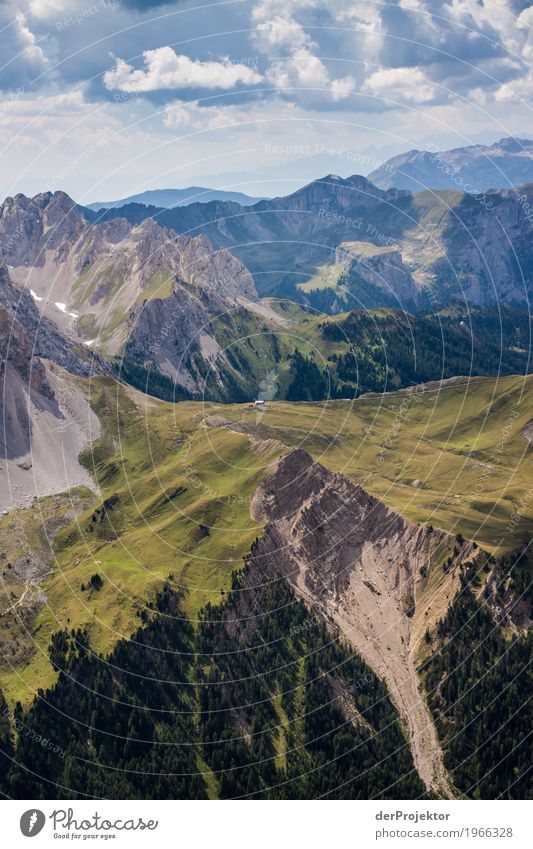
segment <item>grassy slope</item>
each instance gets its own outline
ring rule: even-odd
[[[266,305],[279,319],[268,319],[244,309],[236,310],[223,320],[216,319],[211,322],[212,332],[233,369],[232,376],[244,390],[244,397],[254,399],[261,390],[262,382],[272,373],[278,387],[277,395],[283,398],[290,379],[289,373],[290,365],[288,358],[297,347],[304,356],[312,358],[322,372],[328,365],[328,357],[334,354],[345,354],[349,349],[349,342],[342,340],[333,342],[323,338],[321,325],[326,317],[322,314],[285,300],[266,299]],[[207,383],[207,394],[216,397],[217,386],[215,373],[211,371]]]
[[[59,530],[73,521],[76,516],[95,502],[96,496],[83,486],[66,493],[39,499],[33,509],[16,509],[0,519],[0,673],[5,674],[15,665],[23,664],[32,656],[34,633],[32,621],[41,604],[38,581],[51,570],[53,561],[51,546]]]
[[[533,501],[528,492],[533,470],[530,447],[522,431],[531,418],[533,377],[520,377],[459,379],[445,383],[441,389],[431,389],[415,396],[406,392],[363,397],[354,402],[344,401],[293,405],[283,402],[272,403],[261,422],[272,434],[290,445],[301,445],[325,465],[348,476],[412,519],[433,524],[475,539],[489,550],[507,551],[531,536],[533,529]],[[225,418],[253,420],[253,413],[240,407],[219,407]],[[523,516],[516,528],[507,529],[513,511]]]
[[[62,627],[88,626],[94,647],[105,652],[122,636],[129,636],[139,623],[138,612],[151,598],[169,573],[190,589],[185,611],[194,618],[202,604],[219,601],[222,589],[229,589],[231,570],[238,567],[261,529],[249,517],[249,502],[266,465],[280,455],[278,445],[253,446],[246,437],[218,429],[208,431],[199,425],[204,413],[200,404],[171,405],[160,401],[144,403],[141,395],[119,387],[107,378],[92,381],[92,405],[101,418],[106,432],[82,458],[95,472],[105,498],[117,494],[120,500],[101,520],[92,521],[93,506],[57,535],[54,546],[56,559],[53,576],[44,583],[48,601],[36,618],[34,633],[35,653],[31,663],[1,677],[6,698],[28,701],[37,688],[49,685],[55,676],[48,662],[47,649],[52,633]],[[97,572],[104,580],[102,591],[79,589]]]
[[[1,676],[0,686],[9,700],[29,701],[36,689],[50,684],[55,676],[46,656],[51,634],[62,627],[88,626],[93,646],[104,652],[121,636],[129,636],[139,624],[138,614],[168,574],[189,588],[185,609],[192,619],[207,601],[216,602],[230,585],[230,576],[262,529],[249,516],[249,502],[268,465],[290,446],[301,445],[327,466],[345,474],[412,519],[460,532],[491,550],[510,550],[533,531],[533,500],[527,501],[532,469],[529,444],[521,432],[530,419],[533,377],[453,381],[416,399],[404,393],[319,404],[274,403],[260,413],[248,405],[223,405],[186,402],[175,405],[149,400],[102,377],[92,381],[92,403],[104,426],[104,434],[82,460],[95,471],[104,499],[117,494],[120,500],[113,508],[95,515],[93,506],[55,537],[55,573],[43,583],[48,599],[34,623],[35,654],[29,663]],[[247,424],[257,439],[216,426],[206,426],[205,419],[215,415]],[[96,571],[105,580],[101,591],[80,589]],[[521,515],[515,527],[507,529],[513,512]]]

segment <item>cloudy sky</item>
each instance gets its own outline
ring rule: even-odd
[[[369,173],[383,158],[413,147],[450,147],[495,140],[505,135],[533,136],[531,101],[533,93],[533,5],[522,0],[262,0],[169,3],[147,0],[0,0],[0,29],[2,33],[0,127],[1,195],[63,189],[82,202],[111,199],[152,188],[195,184],[225,186],[255,194],[285,194],[308,179],[328,173]]]

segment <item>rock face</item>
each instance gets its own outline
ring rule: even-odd
[[[83,358],[84,352],[62,337],[49,319],[41,317],[31,296],[13,286],[5,267],[0,267],[0,286],[0,505],[1,509],[27,505],[33,496],[61,492],[79,484],[95,487],[91,477],[78,463],[78,455],[92,435],[93,440],[99,433],[99,424],[82,392],[70,374],[87,376],[98,369],[99,363],[94,364]],[[61,364],[62,370],[49,362],[46,366],[40,356]]]
[[[427,187],[437,189],[457,189],[472,192],[482,192],[492,188],[503,188],[533,182],[533,140],[510,138],[503,138],[490,146],[476,145],[436,152],[413,150],[391,158],[369,175],[369,179],[381,189],[395,188],[420,191]]]
[[[66,256],[71,245],[85,229],[86,223],[81,211],[72,199],[62,192],[47,192],[29,198],[21,194],[6,198],[0,209],[0,255],[1,261],[12,266],[43,266],[46,262],[46,251],[54,251],[58,258]]]
[[[124,354],[135,359],[137,365],[149,364],[192,391],[196,390],[201,372],[216,366],[217,359],[227,366],[209,330],[210,319],[238,307],[257,303],[257,293],[251,276],[247,269],[225,249],[214,249],[205,235],[177,235],[175,231],[163,228],[150,218],[134,226],[121,216],[92,224],[88,212],[82,210],[63,192],[27,198],[22,195],[6,199],[0,211],[0,255],[9,266],[11,276],[22,292],[26,311],[29,297],[45,320],[56,325],[62,335],[106,357]],[[47,355],[60,362],[48,348]]]
[[[0,333],[0,351],[3,363],[10,362],[19,372],[24,379],[29,379],[30,362],[35,372],[39,367],[35,358],[40,357],[52,360],[71,373],[82,376],[105,370],[104,364],[90,356],[85,350],[63,336],[53,322],[39,312],[38,306],[28,292],[15,286],[6,267],[0,265],[0,310],[2,326]]]
[[[254,549],[252,558],[264,580],[275,580],[277,575],[285,577],[304,601],[319,612],[353,647],[385,682],[408,731],[416,767],[429,791],[448,797],[454,793],[443,765],[434,725],[419,687],[415,665],[414,623],[417,612],[417,598],[421,577],[453,547],[454,540],[447,533],[414,524],[393,511],[339,474],[334,474],[315,462],[306,452],[296,449],[280,460],[273,474],[257,490],[251,506],[252,517],[266,523],[265,533]],[[466,554],[466,550],[456,556],[459,563]]]
[[[351,278],[355,277],[379,291],[387,298],[400,304],[407,309],[415,305],[419,299],[419,293],[412,272],[406,267],[400,250],[389,248],[373,248],[367,243],[342,242],[335,252],[335,262],[344,264],[346,271],[348,285]]]
[[[529,630],[533,627],[533,611],[532,596],[530,591],[518,592],[509,574],[505,574],[500,560],[491,572],[483,590],[483,597],[491,611],[496,623],[519,634]]]

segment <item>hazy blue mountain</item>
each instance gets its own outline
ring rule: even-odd
[[[236,202],[243,206],[253,205],[263,198],[252,197],[240,192],[227,191],[196,186],[192,186],[184,189],[166,189],[150,190],[121,199],[89,204],[88,208],[93,210],[118,208],[131,203],[139,203],[148,206],[156,206],[162,208],[172,208],[178,206],[183,206],[196,202],[209,202],[217,200]]]
[[[509,137],[503,138],[491,145],[475,145],[443,151],[411,150],[390,159],[369,174],[369,179],[381,189],[397,188],[420,191],[426,188],[444,189],[453,188],[473,193],[482,192],[492,188],[508,188],[515,185],[533,182],[533,140]]]

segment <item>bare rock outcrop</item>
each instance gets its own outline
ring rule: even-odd
[[[433,722],[417,678],[412,640],[412,624],[417,602],[417,590],[422,574],[454,548],[454,538],[442,531],[415,524],[396,513],[343,476],[333,473],[317,463],[303,450],[297,449],[282,457],[271,476],[256,491],[251,507],[252,517],[266,523],[265,532],[253,551],[253,559],[263,575],[272,577],[282,574],[306,603],[320,612],[385,682],[407,730],[417,770],[429,791],[445,797],[453,796],[454,791],[445,769]]]
[[[506,573],[502,561],[498,561],[492,570],[482,592],[483,601],[487,604],[496,622],[500,625],[516,633],[522,633],[533,628],[533,595],[529,587],[521,592],[516,587],[511,573]]]
[[[348,273],[354,273],[359,279],[384,292],[388,298],[396,296],[400,303],[416,303],[420,297],[413,274],[405,264],[400,250],[391,247],[381,248],[374,246],[369,243],[342,242],[335,251],[335,261],[344,264]]]
[[[3,364],[10,362],[24,378],[29,376],[31,361],[33,374],[39,367],[34,358],[41,357],[52,360],[66,370],[74,374],[87,377],[96,372],[104,372],[109,370],[100,358],[91,354],[62,335],[54,323],[45,316],[41,314],[29,292],[14,285],[6,266],[0,266],[0,306],[2,313],[0,332],[0,357]]]
[[[51,326],[57,330],[64,348],[69,349],[66,339],[106,358],[124,354],[138,365],[148,364],[193,392],[200,393],[206,372],[213,371],[217,380],[217,360],[227,369],[228,363],[214,338],[210,320],[236,308],[259,303],[253,279],[246,267],[225,248],[214,248],[205,233],[181,234],[161,226],[152,218],[133,224],[120,216],[104,220],[95,219],[61,191],[29,198],[19,194],[0,205],[0,259],[8,265],[24,315],[20,320],[27,327],[33,312],[37,312],[40,335],[43,327],[49,328],[44,353],[67,369],[70,365],[55,354]]]
[[[63,338],[51,322],[40,316],[31,296],[13,286],[5,267],[0,267],[0,509],[7,510],[16,506],[26,506],[37,496],[60,492],[80,484],[96,488],[90,474],[78,463],[78,455],[84,446],[100,434],[99,424],[73,374],[86,376],[99,369],[100,361],[92,362],[73,344]],[[54,363],[62,364],[62,370]]]

